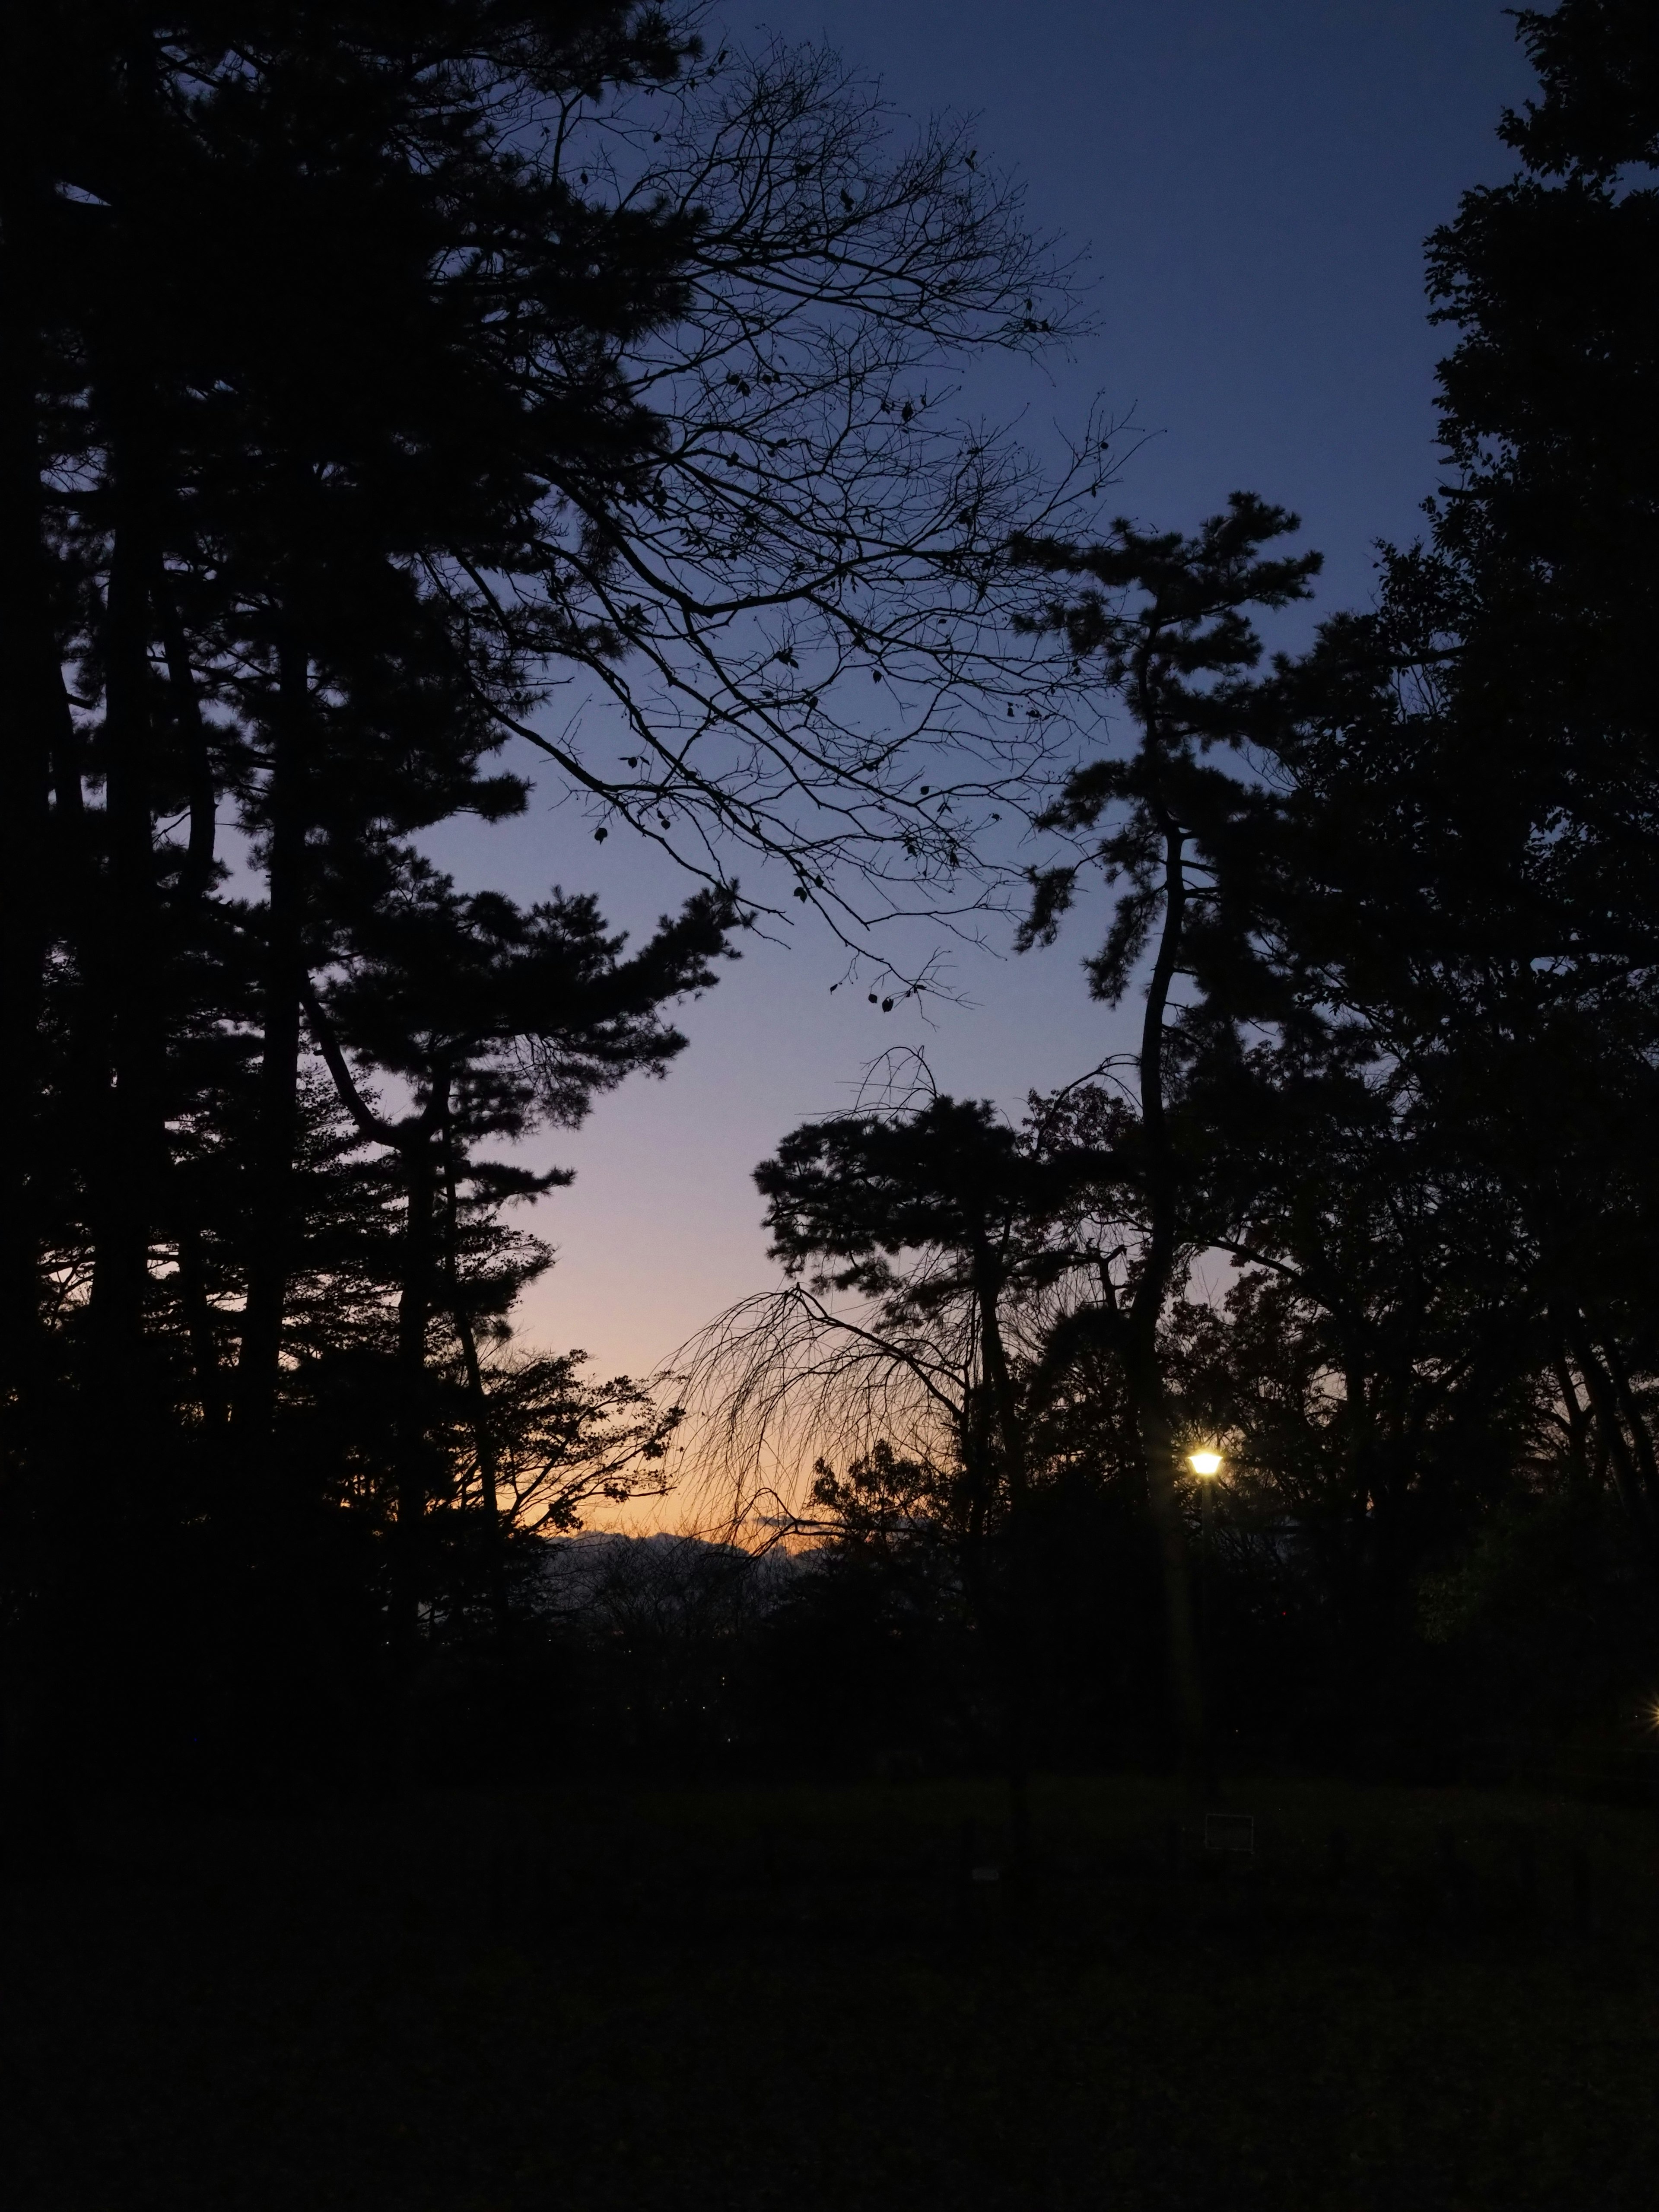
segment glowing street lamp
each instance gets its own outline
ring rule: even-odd
[[[1206,1616],[1210,1610],[1210,1584],[1212,1578],[1213,1533],[1213,1499],[1223,1462],[1221,1453],[1206,1446],[1188,1454],[1188,1463],[1199,1480],[1201,1530],[1201,1548],[1196,1593],[1197,1630],[1201,1662],[1206,1671],[1212,1657],[1210,1629]],[[1213,1797],[1216,1785],[1212,1761],[1212,1748],[1206,1748],[1204,1779],[1206,1805]]]
[[[1200,1607],[1204,1602],[1204,1585],[1208,1583],[1212,1571],[1213,1504],[1217,1480],[1223,1465],[1222,1454],[1207,1446],[1188,1453],[1188,1464],[1200,1480],[1200,1514],[1202,1531],[1202,1582],[1200,1585]]]

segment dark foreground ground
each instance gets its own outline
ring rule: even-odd
[[[970,1783],[476,1798],[292,1820],[107,1816],[88,1824],[76,1869],[7,1887],[0,1993],[0,2200],[11,2210],[299,2212],[588,2212],[589,2208],[1065,2212],[1183,2207],[1367,2212],[1659,2207],[1659,1815],[1482,1793],[1236,1784],[1229,1804],[1257,1818],[1254,1863],[1206,1856],[1164,1784],[1065,1780],[1038,1791],[1039,1869],[1026,1893],[972,1875],[998,1859],[998,1792]]]

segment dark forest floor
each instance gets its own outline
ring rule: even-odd
[[[88,1825],[79,1865],[6,1890],[0,2014],[0,2198],[11,2210],[540,2212],[708,2206],[744,2212],[1309,2208],[1309,2212],[1568,2211],[1659,2204],[1659,1815],[1490,1793],[1233,1784],[1228,1805],[1257,1817],[1254,1862],[1206,1856],[1165,1784],[1063,1780],[1037,1791],[1038,1869],[1026,1888],[971,1877],[999,1856],[999,1791],[972,1783],[459,1797],[297,1820],[105,1815]]]

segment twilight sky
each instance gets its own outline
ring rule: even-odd
[[[1031,226],[1088,248],[1097,332],[1068,360],[998,380],[997,399],[1040,446],[1048,423],[1080,423],[1094,395],[1156,434],[1130,465],[1110,505],[1154,525],[1189,526],[1242,486],[1295,507],[1327,560],[1317,611],[1369,598],[1372,541],[1414,534],[1417,504],[1433,484],[1431,366],[1447,338],[1425,323],[1421,241],[1468,186],[1508,173],[1493,128],[1502,106],[1524,98],[1530,79],[1494,0],[789,0],[762,15],[730,5],[722,18],[732,40],[823,39],[874,76],[908,114],[951,108],[978,116],[981,148],[1026,180]],[[886,1046],[922,1043],[942,1088],[1018,1105],[1026,1092],[1079,1075],[1112,1047],[1111,1018],[1088,1000],[1079,966],[1093,938],[1083,915],[1052,951],[959,956],[954,981],[973,1005],[881,1017],[860,990],[828,994],[842,962],[806,925],[789,949],[753,945],[710,996],[679,1017],[692,1042],[665,1084],[638,1081],[599,1106],[587,1127],[535,1147],[579,1171],[574,1187],[540,1202],[537,1224],[561,1255],[520,1316],[526,1340],[552,1349],[586,1346],[598,1371],[647,1371],[726,1303],[772,1282],[749,1171],[796,1121],[848,1103],[865,1065]],[[685,896],[685,885],[619,832],[600,848],[576,809],[554,810],[550,789],[515,823],[446,830],[438,854],[460,877],[533,898],[554,882],[596,892],[614,922],[637,930]]]

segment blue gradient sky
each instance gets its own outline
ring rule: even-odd
[[[1069,360],[998,382],[996,399],[1032,427],[1080,422],[1096,393],[1155,434],[1130,465],[1113,505],[1158,525],[1188,526],[1241,486],[1296,507],[1327,560],[1319,611],[1369,598],[1372,542],[1411,536],[1434,476],[1431,372],[1445,338],[1425,320],[1421,240],[1468,186],[1508,173],[1492,126],[1530,82],[1506,18],[1486,0],[1025,0],[1018,8],[971,0],[810,0],[724,19],[733,40],[823,38],[874,76],[909,114],[950,107],[978,114],[980,146],[1025,179],[1031,223],[1089,248],[1098,332]],[[600,1370],[648,1370],[726,1302],[771,1282],[749,1171],[795,1121],[847,1103],[865,1064],[887,1046],[922,1043],[943,1087],[1018,1104],[1028,1089],[1062,1082],[1097,1062],[1114,1042],[1111,1018],[1088,1001],[1079,965],[1091,940],[1086,917],[1051,951],[1014,958],[963,955],[954,980],[973,1005],[881,1018],[860,990],[828,994],[842,962],[806,927],[789,950],[757,944],[682,1021],[692,1044],[665,1084],[637,1082],[600,1105],[587,1127],[536,1149],[578,1170],[576,1185],[541,1202],[537,1225],[559,1246],[559,1266],[526,1302],[526,1335],[546,1347],[586,1346]],[[644,927],[685,888],[620,833],[599,848],[579,812],[552,806],[550,790],[516,823],[447,830],[440,855],[463,878],[535,897],[553,881],[596,891],[619,926]]]

